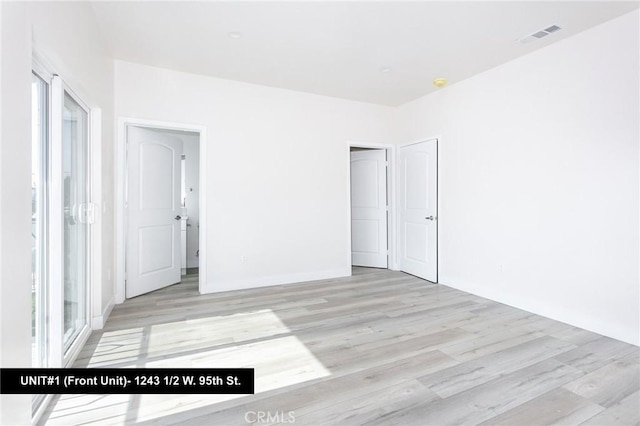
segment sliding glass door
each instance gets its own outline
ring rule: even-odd
[[[65,90],[64,95],[62,117],[62,153],[64,230],[63,236],[64,318],[63,338],[64,350],[67,351],[87,323],[88,246],[89,230],[87,220],[87,214],[89,203],[88,160],[88,112]]]
[[[90,197],[89,138],[89,109],[63,83],[61,79],[35,62],[32,77],[32,300],[32,367],[69,367],[89,334],[90,225],[92,220]],[[34,395],[34,412],[42,406],[44,395]]]

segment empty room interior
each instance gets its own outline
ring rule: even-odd
[[[4,369],[166,369],[252,369],[253,393],[211,392],[54,392],[43,386],[29,395],[5,391],[0,396],[0,425],[221,425],[270,424],[331,425],[640,425],[640,14],[638,1],[286,1],[83,1],[18,2],[0,1],[0,366]]]

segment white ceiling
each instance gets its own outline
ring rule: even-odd
[[[397,1],[375,2],[175,2],[92,2],[102,31],[116,58],[129,61],[194,73],[319,94],[386,105],[398,105],[436,90],[431,82],[436,77],[445,76],[451,84],[638,8],[638,2],[578,2],[574,1],[518,2],[401,2]],[[518,43],[519,38],[554,24],[564,29],[543,39],[527,44]],[[235,39],[229,37],[230,32],[240,33],[242,37]]]

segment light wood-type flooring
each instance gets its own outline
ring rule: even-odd
[[[40,423],[55,425],[115,424],[256,425],[277,423],[303,425],[454,425],[466,424],[535,425],[589,425],[640,424],[640,348],[441,285],[435,285],[403,273],[377,269],[355,268],[353,277],[206,295],[197,293],[197,278],[189,277],[180,284],[126,301],[114,309],[103,331],[93,332],[75,367],[191,367],[196,368],[255,367],[256,395],[65,395],[56,397]]]

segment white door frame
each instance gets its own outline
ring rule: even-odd
[[[397,149],[404,147],[434,140],[436,140],[436,162],[437,160],[436,169],[436,197],[437,201],[436,218],[437,216],[436,225],[437,246],[436,261],[436,279],[435,283],[440,283],[440,254],[441,244],[440,231],[441,209],[441,163],[441,157],[442,135],[436,135],[416,140],[406,143],[398,144]],[[399,188],[397,188],[398,192]]]
[[[388,236],[387,240],[388,250],[388,269],[393,270],[399,270],[397,261],[396,250],[396,195],[395,185],[396,146],[391,144],[387,144],[368,142],[347,141],[346,153],[347,177],[346,187],[347,203],[348,244],[346,256],[348,260],[348,265],[352,265],[351,225],[351,148],[385,149],[387,154],[387,160],[388,164],[387,171],[387,194],[389,206],[387,221],[387,230]]]
[[[126,127],[131,126],[144,127],[153,129],[186,131],[199,133],[200,160],[199,181],[199,214],[200,218],[199,227],[199,292],[202,293],[207,281],[206,264],[206,193],[207,172],[206,139],[206,127],[201,125],[122,117],[118,117],[118,131],[116,169],[116,248],[115,271],[115,304],[123,303],[125,299],[125,277],[126,255],[125,249],[127,240],[126,229],[125,197],[126,193]]]

